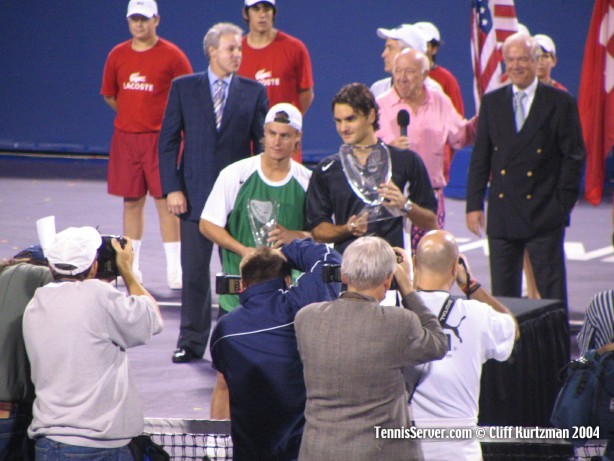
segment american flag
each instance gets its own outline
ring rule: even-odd
[[[474,95],[477,111],[483,94],[498,88],[504,84],[504,76],[502,68],[502,44],[507,37],[517,31],[518,25],[514,4],[514,0],[472,0],[471,25],[471,50],[474,75]]]

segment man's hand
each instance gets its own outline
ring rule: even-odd
[[[408,150],[409,148],[409,138],[406,136],[400,136],[392,141],[390,144],[391,145],[400,149],[404,150]]]
[[[275,227],[269,234],[268,242],[271,243],[273,248],[278,248],[283,245],[291,243],[295,239],[309,238],[311,236],[308,232],[291,230],[288,229],[276,222]]]
[[[403,249],[398,247],[392,247],[397,257],[397,262],[394,275],[397,285],[402,296],[405,296],[413,291],[414,291],[412,278],[413,274],[411,263],[411,260]]]
[[[471,272],[468,261],[465,255],[459,253],[459,260],[457,263],[457,270],[456,281],[459,287],[462,291],[466,285],[470,282]],[[465,263],[463,264],[459,263],[461,259]]]
[[[121,245],[118,240],[119,239],[114,238],[110,241],[116,253],[116,263],[121,276],[124,277],[124,275],[129,273],[132,274],[132,267],[134,255],[131,239],[127,237],[123,237],[128,241],[123,249]]]
[[[182,214],[187,212],[187,201],[185,196],[182,191],[175,191],[167,194],[167,204],[168,210],[171,214],[178,215]]]
[[[385,200],[384,205],[391,208],[396,208],[402,210],[404,205],[407,201],[407,199],[396,185],[391,181],[387,183],[380,184],[378,191],[381,197]]]
[[[485,225],[484,212],[482,211],[474,211],[466,214],[466,224],[468,229],[474,234],[479,237],[482,237],[482,233],[485,229]]]
[[[346,224],[346,227],[348,231],[352,236],[357,237],[364,235],[367,231],[368,226],[367,219],[367,213],[360,215],[351,215]]]

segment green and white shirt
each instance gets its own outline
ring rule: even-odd
[[[269,181],[262,171],[261,154],[234,163],[222,170],[218,177],[206,202],[201,218],[226,229],[230,235],[242,244],[249,247],[256,247],[251,229],[247,209],[249,201],[276,203],[278,207],[277,222],[290,230],[304,230],[304,207],[306,191],[311,173],[306,167],[292,160],[288,175],[282,181]],[[228,274],[238,274],[241,256],[222,248],[222,269]],[[237,295],[221,295],[220,300],[220,307],[227,311],[234,309],[239,303]]]

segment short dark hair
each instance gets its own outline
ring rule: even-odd
[[[51,266],[51,270],[54,281],[59,281],[63,280],[72,281],[83,281],[87,279],[91,270],[93,265],[96,261],[93,262],[88,268],[80,273],[72,275],[57,273]],[[55,265],[63,269],[65,265],[67,270],[75,266],[60,264]]]
[[[354,82],[344,86],[337,92],[332,101],[331,108],[334,114],[335,104],[345,104],[350,106],[353,110],[366,116],[373,110],[375,115],[375,119],[373,123],[373,127],[376,131],[380,128],[379,123],[379,108],[372,93],[366,85]]]
[[[241,279],[245,287],[249,287],[259,283],[278,278],[284,278],[291,275],[291,267],[286,258],[277,251],[267,247],[255,249],[255,252],[243,258],[240,264]]]

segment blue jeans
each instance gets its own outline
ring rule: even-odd
[[[30,455],[34,452],[31,450],[33,443],[28,439],[27,430],[30,420],[25,414],[17,414],[12,417],[5,419],[0,419],[0,461],[26,461],[35,459]]]
[[[45,437],[37,439],[35,448],[36,454],[36,461],[54,461],[77,460],[104,461],[134,461],[134,460],[127,445],[123,447],[115,448],[102,448],[84,447],[65,444],[57,442]]]

